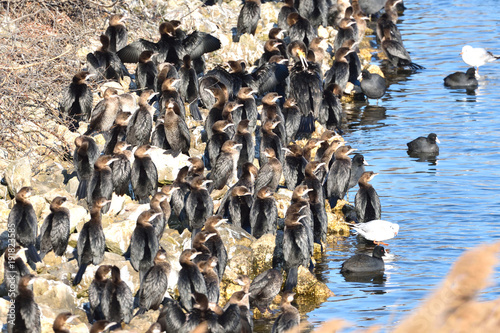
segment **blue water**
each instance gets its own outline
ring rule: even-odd
[[[398,25],[413,61],[427,68],[416,73],[400,72],[388,75],[391,81],[387,94],[375,105],[358,104],[345,106],[348,123],[344,139],[364,155],[370,166],[366,169],[380,173],[371,182],[380,196],[382,207],[382,218],[400,224],[400,234],[390,242],[389,250],[394,257],[386,263],[385,276],[376,282],[347,282],[339,272],[342,261],[365,248],[356,237],[339,238],[336,244],[331,244],[321,265],[322,277],[336,295],[308,314],[305,319],[315,328],[323,321],[333,318],[344,319],[352,325],[344,331],[381,324],[386,331],[394,327],[413,309],[443,280],[453,263],[464,251],[480,244],[498,241],[500,237],[499,209],[500,167],[500,61],[480,67],[479,87],[474,93],[444,88],[443,77],[456,71],[465,71],[467,67],[459,54],[463,45],[487,48],[496,54],[500,54],[500,20],[497,1],[456,0],[452,1],[421,0],[404,2],[407,8]],[[406,155],[406,143],[419,136],[426,136],[431,132],[437,133],[440,141],[440,154],[435,161],[419,161]],[[492,286],[481,294],[481,299],[494,299],[500,295],[499,276],[498,269]],[[356,193],[356,188],[350,191],[351,203]]]

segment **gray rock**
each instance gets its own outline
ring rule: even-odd
[[[5,171],[4,177],[7,184],[8,189],[11,196],[14,197],[17,192],[24,186],[31,186],[31,168],[29,160],[26,156],[23,158],[19,159],[12,162],[8,165]]]

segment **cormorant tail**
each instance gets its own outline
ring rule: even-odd
[[[190,113],[194,120],[203,120],[202,117],[201,113],[198,106],[198,99],[195,100],[189,104],[189,107]]]
[[[80,266],[78,271],[76,275],[74,280],[73,281],[73,286],[74,286],[78,285],[81,281],[87,267],[87,264],[83,264],[83,262]]]
[[[87,180],[81,180],[78,186],[77,192],[76,193],[76,197],[78,200],[81,199],[85,199],[87,196]]]
[[[287,273],[287,277],[284,288],[285,291],[289,290],[293,290],[297,284],[298,280],[298,267],[293,267],[289,269]]]
[[[139,316],[137,315],[141,315],[147,312],[147,309],[142,307],[135,313],[134,317]]]
[[[29,244],[27,248],[27,254],[30,259],[35,263],[38,262],[42,262],[42,261],[34,245],[33,244]]]

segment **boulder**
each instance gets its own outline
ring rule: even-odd
[[[31,169],[30,162],[28,157],[24,157],[11,162],[5,169],[4,178],[7,184],[8,189],[11,196],[14,197],[17,192],[24,186],[31,186]]]

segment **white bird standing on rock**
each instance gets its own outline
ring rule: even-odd
[[[495,56],[490,52],[483,48],[475,48],[469,45],[465,45],[462,49],[461,55],[464,62],[469,65],[477,68],[476,73],[476,77],[479,77],[478,71],[478,67],[490,62],[500,59],[500,56]]]
[[[374,220],[364,223],[355,224],[351,223],[346,223],[350,226],[362,236],[366,239],[372,241],[377,245],[389,245],[382,242],[382,241],[394,238],[398,234],[399,230],[399,226],[398,224],[383,220]]]

